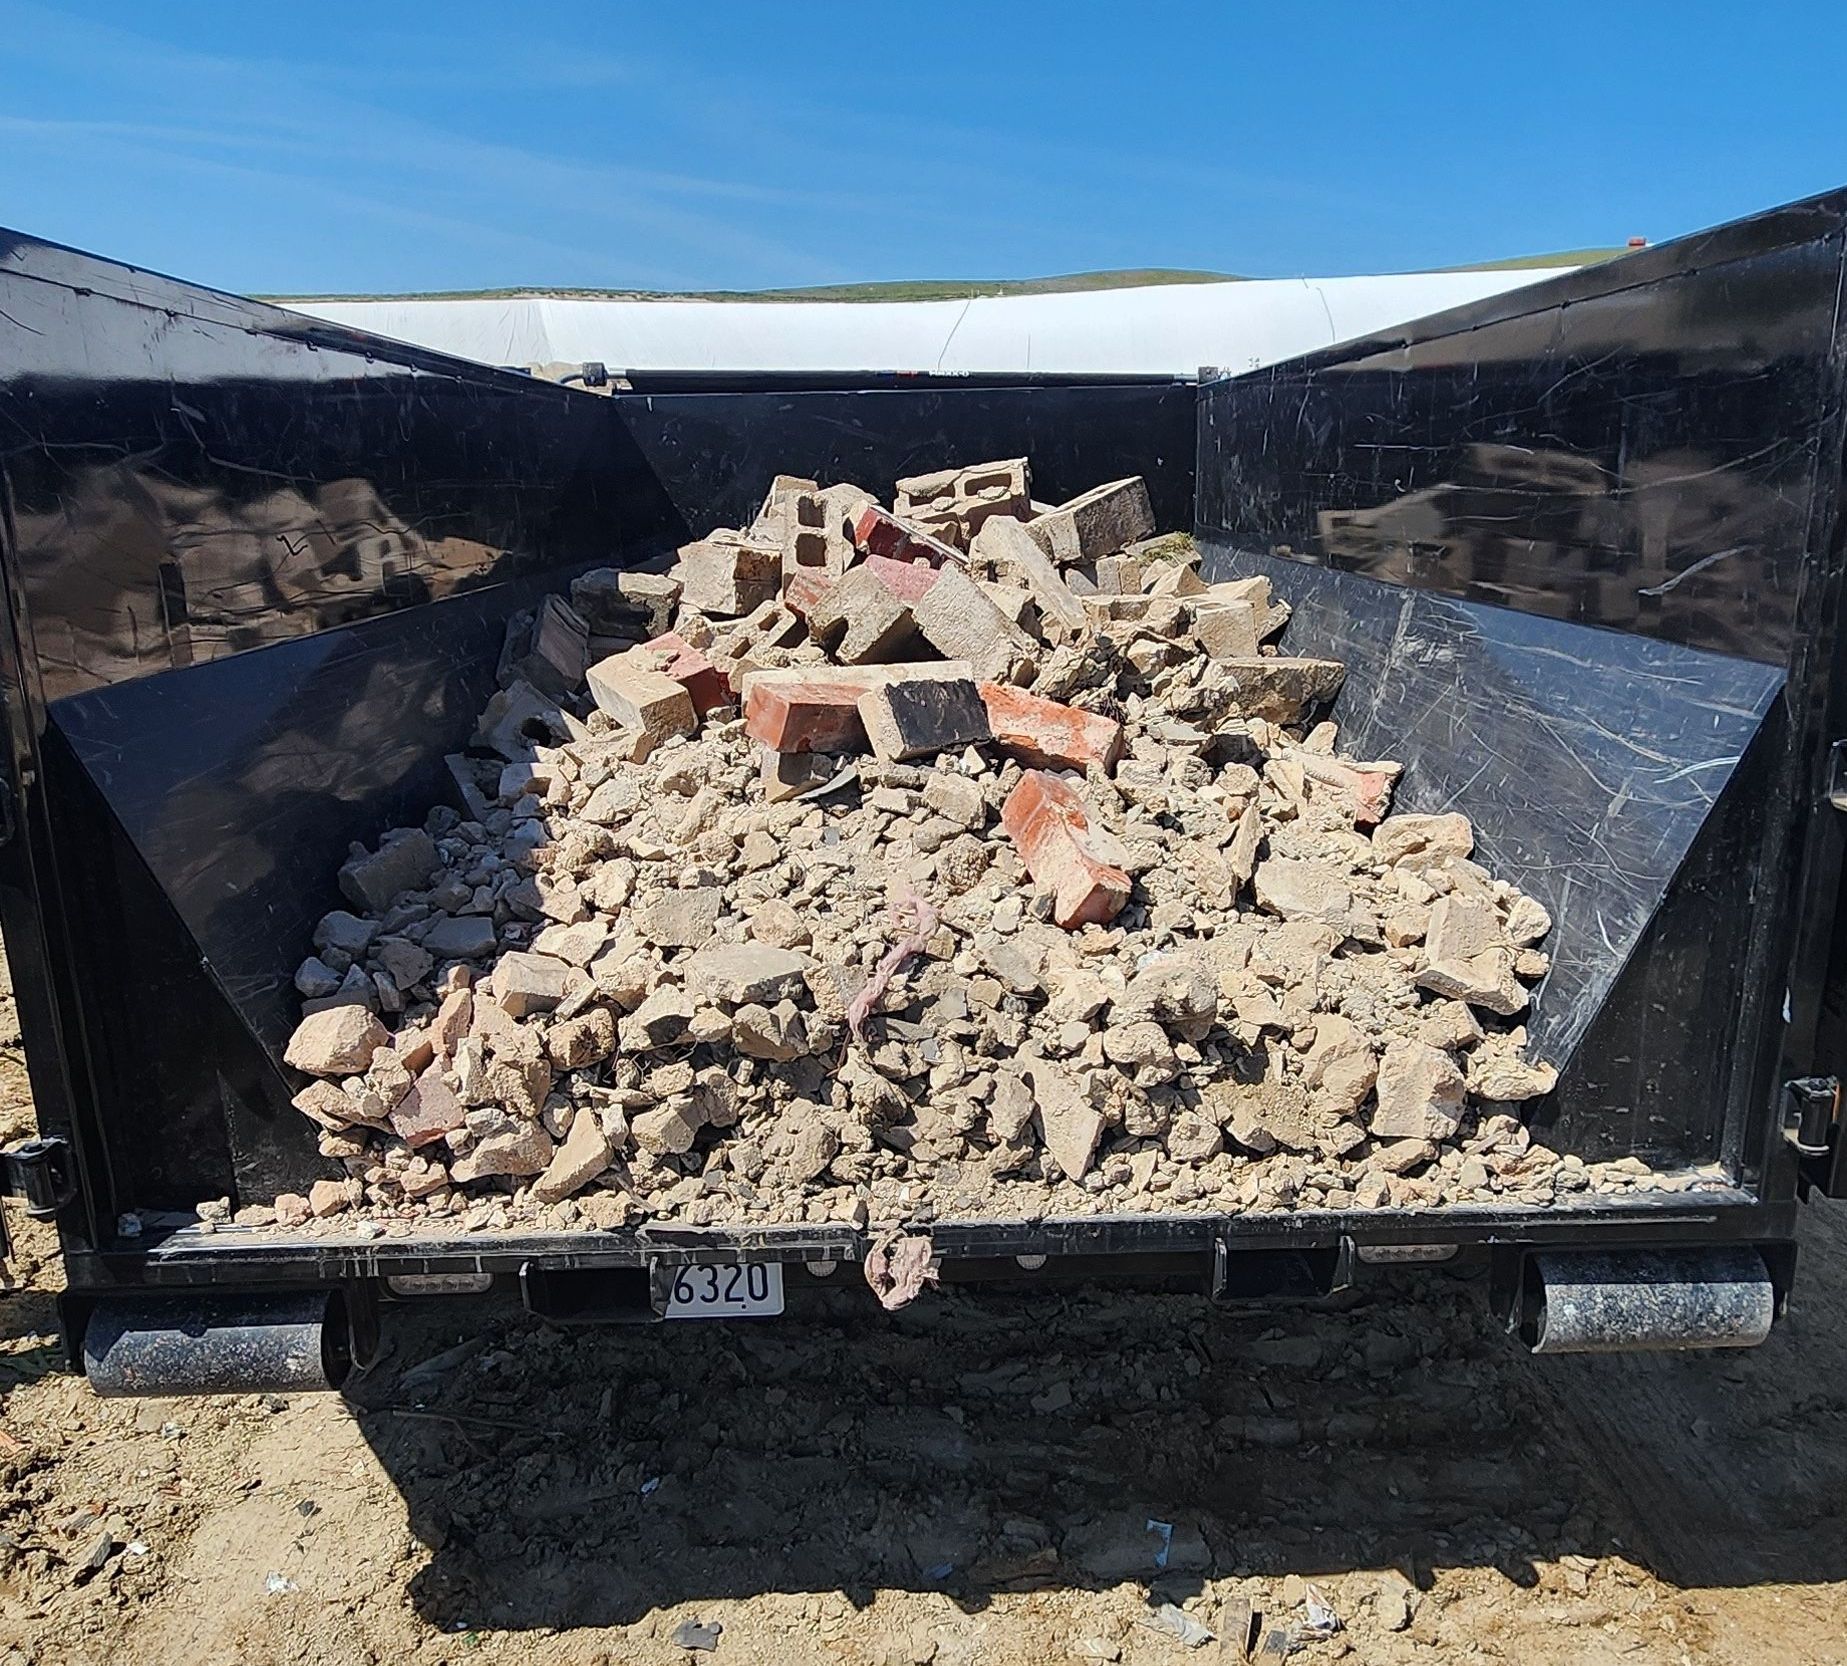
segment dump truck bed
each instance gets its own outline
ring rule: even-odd
[[[1565,1192],[1546,1207],[1188,1211],[920,1221],[948,1278],[1172,1276],[1235,1295],[1314,1294],[1392,1259],[1479,1259],[1511,1293],[1536,1253],[1752,1248],[1784,1290],[1798,1186],[1836,1184],[1839,1140],[1789,1083],[1837,1073],[1839,829],[1825,798],[1836,711],[1843,391],[1838,312],[1847,196],[1802,204],[1249,376],[1175,382],[839,379],[837,386],[596,394],[464,364],[11,235],[0,249],[6,687],[13,835],[0,850],[0,900],[45,1141],[10,1160],[13,1185],[60,1222],[74,1331],[127,1293],[342,1291],[350,1301],[517,1278],[535,1311],[566,1319],[658,1316],[680,1265],[745,1258],[829,1268],[863,1259],[871,1234],[842,1225],[644,1226],[553,1234],[328,1223],[300,1236],[198,1221],[203,1199],[262,1200],[328,1173],[278,1060],[297,1009],[290,979],[349,845],[422,818],[488,694],[506,620],[589,567],[649,564],[715,524],[745,521],[776,472],[868,484],[987,457],[1028,456],[1047,500],[1139,473],[1162,526],[1192,525],[1210,578],[1265,574],[1294,607],[1290,649],[1347,663],[1336,715],[1351,748],[1405,760],[1399,808],[1469,813],[1493,871],[1541,899],[1557,923],[1529,1027],[1560,1086],[1531,1109],[1534,1136],[1588,1163],[1630,1159],[1650,1177],[1631,1197]]]

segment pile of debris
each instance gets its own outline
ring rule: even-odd
[[[1546,910],[1470,860],[1473,830],[1460,814],[1387,816],[1398,764],[1341,757],[1326,708],[1344,668],[1274,650],[1290,609],[1263,578],[1205,583],[1189,537],[1157,537],[1144,482],[1117,480],[1056,507],[1033,502],[1024,459],[899,480],[892,511],[860,488],[779,477],[753,524],[685,545],[671,574],[594,571],[513,624],[473,753],[450,759],[460,802],[353,854],[338,876],[352,910],[327,914],[296,977],[305,1012],[284,1057],[313,1079],[295,1100],[347,1177],[277,1201],[283,1223],[360,1208],[403,1220],[444,1211],[473,1224],[877,1220],[1187,1208],[1205,1210],[1519,1200],[1627,1183],[1533,1146],[1512,1106],[1552,1088],[1553,1069],[1524,1059],[1527,984],[1546,973]]]

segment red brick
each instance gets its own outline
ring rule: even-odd
[[[1123,752],[1123,728],[1117,720],[1056,702],[1001,683],[985,681],[978,685],[995,741],[1023,763],[1040,768],[1085,770],[1092,764],[1111,770]]]
[[[1053,920],[1068,930],[1089,923],[1106,924],[1123,908],[1132,884],[1126,872],[1103,859],[1102,851],[1115,842],[1106,830],[1093,826],[1091,812],[1082,795],[1065,780],[1040,770],[1028,770],[1011,793],[1001,811],[1001,826],[1011,836],[1036,884],[1053,892]]]
[[[746,732],[754,739],[778,752],[864,752],[869,744],[856,702],[869,685],[864,677],[830,676],[826,667],[816,667],[813,674],[785,680],[758,673],[747,681],[744,708]]]
[[[635,651],[640,655],[649,656],[650,664],[686,689],[700,717],[733,701],[733,690],[723,672],[704,654],[675,632],[668,632],[643,644]]]
[[[866,557],[861,566],[876,575],[887,590],[896,598],[907,603],[914,603],[930,590],[939,576],[939,570],[934,566],[873,554]]]
[[[861,513],[854,526],[854,543],[861,551],[904,561],[922,561],[931,566],[960,565],[964,559],[953,547],[908,524],[881,508],[872,505]]]
[[[806,620],[812,608],[832,587],[833,575],[821,569],[800,568],[785,577],[782,599],[785,605],[798,617]]]

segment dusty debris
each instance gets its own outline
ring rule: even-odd
[[[1032,502],[1028,465],[1015,459],[906,479],[892,512],[858,488],[778,477],[754,523],[689,543],[671,576],[591,573],[510,626],[496,694],[458,768],[472,793],[350,855],[338,877],[348,907],[325,915],[294,975],[305,1017],[283,1056],[316,1079],[296,1098],[334,1172],[312,1197],[276,1199],[278,1222],[458,1214],[473,1222],[903,1220],[919,1212],[1376,1207],[1475,1196],[1542,1204],[1566,1188],[1627,1186],[1633,1174],[1564,1168],[1503,1113],[1554,1085],[1516,1024],[1546,958],[1547,911],[1473,862],[1474,831],[1461,815],[1391,815],[1398,764],[1342,757],[1327,709],[1344,667],[1276,650],[1290,608],[1263,577],[1207,583],[1188,538],[1155,538],[1144,484],[1119,480],[1051,508]]]

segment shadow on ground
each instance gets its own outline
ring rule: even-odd
[[[1000,1592],[1140,1581],[1178,1602],[1213,1578],[1397,1567],[1421,1585],[1437,1567],[1494,1567],[1525,1585],[1562,1556],[1624,1554],[1683,1586],[1835,1581],[1847,1566],[1847,1234],[1832,1216],[1813,1231],[1795,1313],[1755,1354],[1534,1361],[1489,1322],[1478,1283],[1432,1274],[1389,1280],[1334,1311],[1224,1312],[1188,1295],[940,1293],[888,1318],[838,1274],[782,1323],[557,1331],[507,1313],[471,1344],[433,1308],[395,1314],[388,1358],[353,1390],[366,1435],[409,1504],[413,1531],[436,1552],[410,1593],[421,1615],[440,1626],[551,1627],[629,1623],[663,1606],[766,1592],[840,1592],[860,1603],[880,1589],[941,1590],[972,1611]]]

